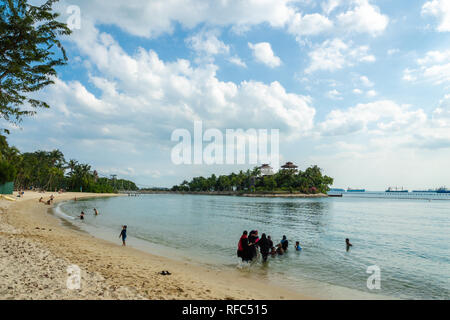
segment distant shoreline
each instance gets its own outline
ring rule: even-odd
[[[328,195],[321,193],[316,194],[294,193],[284,192],[286,193],[276,192],[256,192],[252,193],[229,191],[212,191],[196,192],[176,191],[172,191],[168,190],[164,191],[163,190],[159,191],[156,190],[152,191],[139,191],[138,194],[178,194],[182,195],[186,194],[191,195],[212,195],[229,196],[252,197],[257,197],[280,198],[319,198],[328,197]]]

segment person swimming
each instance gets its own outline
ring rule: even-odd
[[[302,249],[300,246],[299,241],[296,241],[295,246],[296,251],[301,251]]]
[[[126,246],[127,229],[127,227],[128,226],[124,225],[119,236],[119,239],[121,236],[123,244],[121,245]]]
[[[94,213],[97,217],[98,213],[98,212],[96,208],[92,209],[94,210]]]
[[[349,251],[350,247],[352,247],[352,245],[349,240],[349,238],[347,238],[345,239],[346,245],[346,251]]]
[[[81,219],[79,220],[84,220],[84,215],[86,214],[82,211],[79,217]]]

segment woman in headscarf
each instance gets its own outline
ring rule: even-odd
[[[252,230],[248,236],[249,250],[250,255],[249,256],[249,260],[251,260],[257,256],[257,249],[256,247],[259,240],[259,238],[257,235],[257,230]]]
[[[250,249],[249,248],[249,244],[247,235],[247,231],[244,231],[238,243],[238,245],[237,256],[241,258],[243,262],[248,261],[249,259],[249,253]]]
[[[266,237],[266,235],[267,234],[263,233],[260,240],[258,241],[258,245],[260,249],[260,251],[262,258],[263,262],[265,262],[267,261],[268,253],[269,255],[270,245],[269,241]]]

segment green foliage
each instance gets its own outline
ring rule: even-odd
[[[322,174],[321,169],[315,165],[308,168],[304,171],[298,170],[281,170],[273,175],[267,176],[261,176],[259,168],[255,168],[244,172],[242,170],[238,173],[232,173],[229,175],[222,175],[217,178],[214,174],[208,178],[202,177],[195,177],[189,182],[185,180],[182,184],[171,187],[173,191],[191,191],[195,192],[204,191],[212,191],[263,192],[287,192],[291,193],[296,192],[308,193],[312,194],[317,193],[325,193],[329,191],[329,186],[333,184],[332,178]]]
[[[5,184],[3,183],[14,181],[15,175],[16,175],[16,171],[13,165],[8,162],[9,161],[4,160],[0,160],[0,184]]]
[[[29,94],[35,92],[54,82],[53,79],[57,74],[55,67],[66,64],[67,60],[65,51],[57,37],[61,35],[69,35],[71,31],[66,24],[57,21],[58,14],[52,12],[52,5],[58,0],[49,0],[40,6],[30,5],[27,0],[5,0],[0,3],[0,117],[12,123],[19,123],[23,116],[35,114],[34,108],[48,108],[49,106],[46,102],[34,99]]]
[[[46,151],[39,151],[21,154],[17,148],[9,146],[4,136],[0,136],[0,178],[5,179],[10,178],[5,182],[14,181],[16,189],[25,189],[34,188],[48,190],[52,191],[62,189],[69,191],[79,191],[99,193],[112,193],[121,190],[128,190],[135,191],[139,189],[134,182],[122,179],[114,180],[102,177],[99,178],[97,172],[91,169],[91,165],[78,163],[76,160],[69,160],[67,163],[64,156],[60,150]]]

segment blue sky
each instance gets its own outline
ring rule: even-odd
[[[390,1],[386,0],[300,0],[144,1],[61,1],[57,6],[63,20],[70,18],[66,10],[69,5],[80,6],[81,28],[64,40],[70,63],[61,69],[56,84],[40,93],[39,97],[48,100],[52,107],[23,122],[20,128],[13,128],[9,141],[25,151],[60,148],[67,157],[90,163],[101,173],[133,179],[143,186],[169,186],[196,175],[226,173],[251,166],[174,165],[169,156],[174,143],[170,139],[171,132],[178,128],[192,129],[194,120],[203,120],[205,128],[232,129],[280,129],[280,150],[282,161],[292,160],[302,168],[316,163],[333,178],[337,187],[365,187],[374,191],[397,185],[412,189],[450,185],[450,46],[450,2],[445,0]]]

